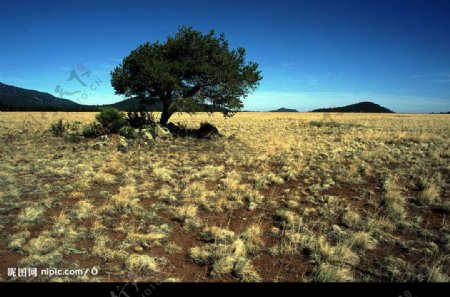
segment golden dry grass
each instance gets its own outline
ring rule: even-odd
[[[97,139],[75,142],[53,136],[48,130],[51,123],[59,119],[86,124],[94,119],[95,113],[4,113],[0,113],[0,233],[0,256],[5,260],[0,272],[1,280],[20,281],[24,279],[6,277],[7,267],[61,267],[80,268],[97,267],[100,273],[87,279],[63,278],[62,281],[123,281],[130,272],[144,279],[149,276],[157,280],[191,281],[446,281],[450,274],[449,246],[450,230],[448,218],[450,199],[450,116],[444,115],[348,114],[294,113],[239,113],[229,120],[219,114],[175,115],[172,120],[194,129],[204,120],[214,124],[225,137],[213,140],[177,139],[167,138],[132,144],[126,153],[119,152],[115,137],[96,147]],[[34,280],[60,281],[60,278],[39,277]]]

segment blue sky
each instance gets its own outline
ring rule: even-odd
[[[40,90],[59,96],[62,92],[79,92],[72,95],[65,93],[63,97],[86,104],[113,103],[124,98],[115,95],[110,83],[110,71],[137,46],[145,42],[164,41],[167,36],[174,34],[180,25],[188,25],[204,32],[214,28],[218,34],[224,32],[232,47],[246,47],[248,59],[259,63],[264,77],[257,91],[244,100],[245,110],[266,110],[284,107],[307,111],[315,108],[339,106],[364,101],[373,101],[398,112],[437,112],[450,110],[450,1],[381,1],[286,1],[280,0],[238,1],[234,0],[162,1],[113,0],[107,1],[60,0],[56,1],[0,1],[0,82],[21,87]],[[73,69],[81,82],[75,78],[68,81]],[[59,85],[59,93],[54,92]]]

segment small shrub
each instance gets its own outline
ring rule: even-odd
[[[346,282],[354,280],[354,278],[349,268],[342,266],[334,266],[328,263],[320,263],[314,270],[312,278],[312,282]]]
[[[94,122],[83,127],[82,133],[84,137],[90,138],[94,138],[100,136],[104,134],[104,130],[99,123],[95,122]]]
[[[359,225],[361,221],[361,217],[358,212],[357,212],[353,210],[349,209],[343,214],[342,221],[347,227],[355,228]]]
[[[148,112],[128,112],[127,116],[125,119],[131,127],[140,129],[143,128],[149,128],[149,127],[154,129],[156,127],[157,123],[153,114]]]
[[[94,206],[89,201],[85,200],[81,200],[77,202],[72,210],[72,215],[75,219],[80,220],[82,220],[88,218],[93,215],[94,210]]]
[[[175,219],[183,223],[183,228],[188,230],[192,228],[197,228],[201,226],[202,224],[202,220],[197,216],[198,207],[194,205],[182,205],[184,206],[180,206],[173,209],[172,213]]]
[[[450,201],[446,201],[441,204],[441,209],[446,213],[450,213]]]
[[[250,260],[243,258],[241,258],[236,262],[235,267],[235,275],[240,278],[243,282],[260,282],[263,280],[262,279],[250,261]]]
[[[157,129],[156,127],[158,126],[154,125],[156,126],[149,126],[145,128],[144,132],[146,131],[150,133],[154,139],[155,137],[156,139],[157,133]]]
[[[205,241],[221,243],[228,243],[232,242],[235,237],[235,233],[232,231],[225,229],[220,228],[216,226],[212,226],[214,227],[206,227],[201,234],[202,239],[206,240]]]
[[[406,211],[405,207],[406,199],[404,195],[403,197],[402,191],[402,187],[400,186],[398,178],[395,176],[390,176],[384,181],[383,188],[384,192],[382,197],[382,201],[386,209],[386,213],[389,218],[397,222],[402,221],[406,216]]]
[[[112,133],[118,133],[121,128],[126,125],[126,123],[123,112],[120,111],[114,108],[112,108],[106,107],[108,108],[103,108],[101,109],[99,114],[96,115],[96,121],[98,121],[103,128]]]
[[[63,136],[66,130],[69,126],[69,123],[64,121],[63,119],[60,119],[56,122],[52,123],[50,129],[54,136],[61,137]]]
[[[262,233],[261,227],[256,224],[254,224],[249,226],[249,227],[245,232],[240,235],[241,239],[245,242],[247,252],[250,254],[253,254],[261,250],[261,249],[264,245],[264,242],[261,237]]]
[[[233,271],[236,261],[236,259],[231,256],[226,256],[224,257],[219,259],[215,262],[213,263],[212,268],[211,275],[214,276],[219,276],[225,274],[230,273]]]
[[[64,134],[64,139],[70,142],[79,142],[81,141],[81,137],[80,128],[81,122],[76,121],[72,123],[69,123],[67,128]]]
[[[28,245],[27,250],[30,254],[34,254],[41,255],[47,254],[52,251],[56,249],[60,244],[58,240],[54,238],[46,236],[47,235],[41,235],[36,238],[31,239]]]
[[[45,208],[43,207],[39,207],[31,206],[23,209],[21,211],[18,215],[18,221],[24,223],[34,223],[34,222],[42,220],[43,215],[45,212]]]
[[[275,219],[278,223],[278,225],[284,229],[294,229],[299,228],[302,224],[302,218],[295,213],[291,211],[282,209],[280,209],[276,211]]]
[[[439,188],[433,183],[429,183],[420,193],[418,197],[418,203],[421,205],[428,205],[432,204],[436,201],[439,200]]]
[[[19,251],[19,252],[23,250],[26,243],[31,234],[29,231],[21,231],[23,232],[16,233],[9,236],[8,248],[14,251]]]
[[[126,239],[127,243],[131,244],[132,245],[144,247],[149,247],[159,245],[161,245],[160,241],[166,238],[166,234],[162,232],[159,230],[155,231],[153,231],[149,233],[143,234],[131,232],[127,235]]]
[[[179,253],[183,250],[180,246],[173,242],[169,242],[166,246],[165,248],[165,252],[169,254],[175,254]]]
[[[220,134],[217,128],[209,123],[205,122],[202,122],[199,129],[197,130],[196,131],[196,137],[202,139],[211,139],[220,136]]]
[[[356,251],[367,250],[373,249],[376,245],[377,241],[373,238],[372,238],[370,234],[362,231],[359,232],[351,233],[351,237],[349,238],[347,242],[350,247]]]
[[[128,139],[136,139],[137,135],[137,134],[133,128],[129,126],[123,126],[119,131],[119,135],[120,135]]]
[[[64,134],[64,139],[67,141],[77,143],[81,141],[81,135],[79,133],[75,132],[68,132]]]
[[[138,272],[140,272],[146,274],[157,272],[159,272],[159,266],[155,258],[145,255],[132,254],[127,258],[125,262],[126,266],[129,271]]]
[[[77,121],[73,122],[74,123],[64,122],[65,121],[61,119],[56,122],[52,123],[50,129],[54,136],[60,137],[64,137],[66,141],[75,142],[79,142],[81,139],[80,131],[80,126],[81,122]]]

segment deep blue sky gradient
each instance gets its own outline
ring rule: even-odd
[[[0,82],[47,92],[57,96],[54,89],[58,85],[66,91],[81,91],[77,94],[63,97],[87,104],[101,104],[115,102],[124,98],[115,95],[110,83],[110,72],[132,50],[144,42],[164,41],[167,36],[174,34],[180,25],[189,25],[204,32],[214,29],[218,33],[224,32],[232,47],[242,46],[247,49],[248,59],[259,63],[264,77],[258,90],[244,101],[246,110],[267,110],[283,106],[305,111],[321,107],[338,106],[370,100],[399,112],[437,112],[450,110],[450,1],[363,1],[293,1],[257,0],[139,1],[135,0],[89,1],[80,0],[38,1],[0,1]],[[79,75],[90,69],[90,76],[80,76],[86,87],[75,80],[67,81],[72,69]],[[102,82],[89,89],[98,80]]]

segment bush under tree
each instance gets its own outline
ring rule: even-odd
[[[108,107],[100,109],[99,115],[98,113],[95,118],[102,127],[105,130],[110,133],[118,133],[121,128],[127,124],[124,113],[114,108],[113,108]]]

